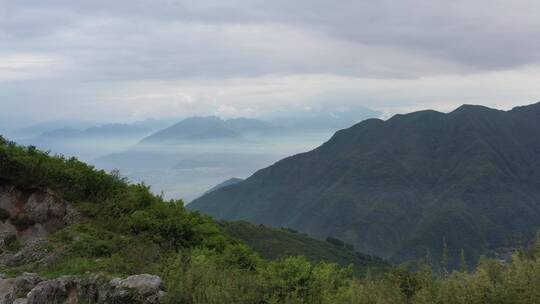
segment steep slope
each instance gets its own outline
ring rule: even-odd
[[[440,256],[443,239],[449,244],[451,260],[456,260],[460,249],[464,248],[468,257],[473,261],[482,253],[513,246],[531,238],[540,225],[540,103],[505,112],[478,106],[465,105],[448,114],[431,111],[424,111],[403,115],[397,115],[386,121],[375,119],[366,120],[348,129],[339,131],[327,142],[315,150],[287,158],[254,174],[244,182],[212,192],[192,202],[187,208],[204,212],[221,219],[250,221],[269,225],[290,227],[321,237],[334,236],[353,244],[361,251],[401,261],[412,257],[417,258],[430,254],[435,257]]]

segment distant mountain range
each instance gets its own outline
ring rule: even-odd
[[[73,156],[86,161],[90,161],[98,157],[115,152],[124,150],[135,144],[142,138],[156,130],[170,124],[169,120],[152,120],[150,119],[127,124],[115,123],[101,124],[93,122],[79,121],[53,121],[40,123],[21,128],[11,132],[6,132],[7,137],[20,143],[26,145],[33,145],[43,150],[47,150],[54,154],[62,154],[68,156]]]
[[[62,140],[81,139],[95,137],[106,137],[110,138],[120,136],[138,135],[142,137],[153,131],[160,129],[172,124],[170,119],[149,119],[130,123],[100,123],[87,121],[67,120],[55,120],[38,123],[5,133],[11,138],[28,143],[33,144],[37,141],[53,140],[57,141]]]
[[[34,139],[44,133],[49,132],[56,130],[68,129],[73,130],[80,130],[88,128],[96,125],[96,123],[87,121],[65,120],[51,120],[53,121],[48,121],[34,124],[17,129],[7,133],[7,135],[11,138],[19,140],[26,139]]]
[[[106,124],[95,126],[81,130],[72,128],[61,128],[44,132],[35,139],[38,141],[63,140],[73,139],[96,138],[104,137],[141,136],[151,131],[149,128],[137,125],[121,124]]]
[[[368,118],[379,117],[381,113],[362,107],[357,107],[352,109],[343,109],[336,111],[313,110],[300,113],[283,113],[274,117],[270,117],[265,120],[246,118],[222,119],[215,116],[199,117],[193,117],[187,118],[169,127],[159,131],[143,139],[140,143],[177,143],[206,140],[237,140],[253,138],[260,136],[282,136],[286,134],[290,136],[312,132],[334,132]]]
[[[175,143],[202,140],[236,140],[243,139],[245,135],[253,133],[260,134],[274,132],[278,129],[271,124],[260,120],[244,118],[230,119],[225,120],[214,116],[206,117],[193,117],[187,118],[167,128],[160,130],[141,140],[141,143]]]
[[[189,204],[188,209],[202,211],[220,219],[233,220],[245,220],[280,227],[290,227],[321,238],[333,236],[355,245],[358,250],[398,261],[429,256],[437,260],[441,255],[444,242],[449,248],[450,262],[457,263],[462,247],[468,259],[474,261],[482,254],[491,254],[513,248],[531,239],[540,227],[540,103],[501,111],[479,106],[465,105],[447,114],[434,111],[422,111],[393,117],[387,120],[369,119],[336,133],[330,140],[315,150],[290,157],[259,171],[244,181],[209,193]]]

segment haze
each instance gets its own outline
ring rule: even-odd
[[[333,132],[369,117],[387,117],[393,114],[428,108],[447,111],[463,104],[478,104],[504,109],[538,100],[540,76],[540,4],[536,1],[340,1],[169,1],[7,1],[0,1],[0,132],[25,144],[36,144],[57,153],[76,156],[107,169],[119,168],[134,180],[149,180],[172,196],[183,194],[192,199],[224,177],[244,177],[282,157],[314,148],[329,138]],[[139,154],[132,163],[117,155],[133,154],[142,138],[192,116],[247,117],[294,129],[291,121],[307,118],[323,124],[337,117],[338,122],[317,130],[300,128],[294,134],[269,142],[260,137],[253,139],[258,145],[234,144],[236,156],[250,154],[240,171],[196,171],[174,179],[178,171],[160,171],[151,159],[163,160],[161,155],[144,158],[144,174]],[[203,154],[220,155],[222,162],[235,162],[221,151],[226,145],[191,143],[171,152],[167,166],[169,170],[182,160]],[[76,132],[111,123],[147,126],[130,136],[86,137]],[[68,128],[72,134],[69,140],[42,133]],[[155,180],[164,180],[175,185],[168,187]],[[193,182],[199,172],[204,183]]]

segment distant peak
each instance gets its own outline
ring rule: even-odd
[[[468,112],[487,111],[498,111],[498,110],[484,106],[480,105],[464,104],[462,105],[454,110],[455,111],[450,112],[450,114],[457,113]]]
[[[410,112],[412,113],[401,114],[397,114],[391,117],[390,119],[396,119],[402,117],[417,117],[429,115],[439,115],[443,113],[433,110],[419,110],[421,111]]]
[[[195,116],[193,117],[189,117],[184,119],[183,121],[222,121],[224,120],[216,116]]]
[[[521,110],[534,109],[540,109],[540,102],[537,102],[532,104],[523,106],[518,106],[511,109],[511,111]]]

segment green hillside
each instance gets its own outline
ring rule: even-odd
[[[266,227],[262,225],[256,225],[245,222],[226,222],[224,221],[219,223],[228,235],[243,241],[257,252],[264,258],[273,260],[289,256],[303,256],[308,260],[314,263],[325,262],[335,263],[343,267],[351,265],[357,274],[364,274],[368,268],[375,272],[381,270],[388,269],[390,265],[381,259],[376,257],[369,256],[355,251],[353,247],[336,239],[329,239],[326,241],[317,240],[310,237],[305,234],[297,232],[291,229]]]
[[[469,262],[476,262],[481,254],[504,253],[532,239],[540,224],[540,103],[507,111],[501,111],[478,106],[465,105],[448,114],[432,111],[422,111],[404,115],[397,115],[388,120],[370,119],[338,132],[326,143],[314,150],[284,159],[269,167],[259,171],[245,181],[207,194],[191,203],[188,207],[224,220],[243,220],[278,227],[289,227],[323,239],[329,236],[338,238],[354,245],[358,250],[400,262],[429,255],[436,259],[441,257],[444,242],[448,245],[450,264],[457,265],[462,248]]]
[[[86,277],[95,272],[109,277],[145,273],[160,275],[166,282],[168,292],[164,302],[171,303],[262,303],[267,300],[282,302],[287,298],[296,299],[294,303],[311,303],[316,298],[337,296],[353,279],[352,271],[329,262],[339,259],[345,266],[360,260],[351,256],[339,257],[340,249],[323,254],[309,252],[311,243],[321,243],[304,236],[296,240],[309,246],[298,252],[292,251],[273,261],[264,261],[258,253],[243,243],[238,235],[232,236],[223,228],[236,226],[236,224],[217,223],[208,216],[186,211],[182,201],[168,201],[151,193],[147,185],[129,183],[117,173],[110,174],[87,165],[74,158],[52,156],[33,147],[23,147],[0,137],[0,272],[8,276],[32,272],[51,278],[67,275]],[[388,269],[388,264],[374,258],[374,262],[354,265],[359,275],[367,265],[374,270]],[[303,257],[289,257],[303,252],[316,259],[316,265]],[[292,289],[283,289],[283,279]],[[296,287],[304,290],[301,295],[296,292]],[[267,228],[272,235],[281,235]],[[289,240],[280,239],[281,246]]]

